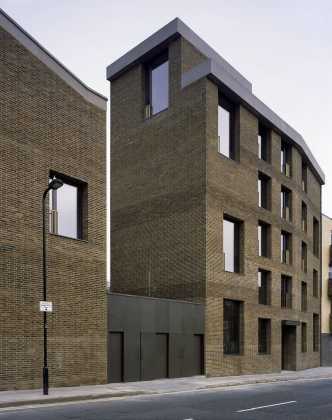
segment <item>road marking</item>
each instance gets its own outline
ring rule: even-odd
[[[247,409],[239,410],[237,411],[238,413],[243,412],[252,411],[261,409],[265,408],[278,406],[283,405],[296,403],[296,401],[286,401],[288,402],[284,402],[268,405],[255,407]]]

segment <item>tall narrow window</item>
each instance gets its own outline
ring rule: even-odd
[[[313,351],[315,352],[319,351],[319,315],[317,314],[313,314]]]
[[[306,243],[302,241],[301,246],[301,267],[303,272],[307,272],[307,247]]]
[[[258,321],[258,353],[261,354],[269,354],[271,351],[271,321],[272,320],[268,319],[259,318]]]
[[[154,115],[168,108],[169,104],[169,67],[168,54],[164,53],[152,61],[147,65],[147,102],[149,111],[146,116]]]
[[[281,262],[287,264],[291,264],[292,260],[291,247],[291,234],[285,231],[281,231]]]
[[[292,204],[291,191],[287,188],[283,186],[281,188],[281,217],[288,221],[291,221],[292,215]]]
[[[259,125],[258,140],[258,155],[259,159],[264,160],[268,162],[270,161],[270,130],[265,126],[260,123]]]
[[[270,305],[271,303],[271,272],[265,270],[259,269],[258,272],[258,295],[259,299],[258,300],[259,304],[266,305]]]
[[[218,107],[218,152],[231,159],[235,159],[235,155],[236,151],[235,149],[234,128],[234,106],[228,100],[223,97],[221,97]]]
[[[281,144],[281,172],[288,177],[291,177],[291,146],[287,142],[283,140]]]
[[[225,271],[234,272],[240,272],[240,227],[241,223],[234,219],[224,215],[223,226],[223,243],[224,259]]]
[[[307,231],[307,207],[305,203],[303,201],[302,203],[302,211],[301,215],[302,223],[302,231],[306,233]]]
[[[319,236],[320,238],[319,229],[319,223],[318,221],[314,216],[313,221],[313,251],[314,255],[318,257],[319,255]]]
[[[259,256],[270,258],[270,232],[271,226],[265,222],[259,221],[258,224],[258,250]]]
[[[224,346],[224,354],[240,354],[241,350],[242,326],[242,302],[232,300],[224,299],[224,307],[223,328],[224,332],[223,336]]]
[[[301,310],[302,312],[306,312],[307,310],[307,284],[305,282],[301,282]]]
[[[284,308],[292,308],[292,278],[288,276],[282,274],[281,279],[281,307]]]
[[[305,192],[307,192],[307,166],[302,160],[302,190]]]
[[[258,203],[259,207],[264,208],[268,210],[270,210],[271,202],[271,178],[262,173],[258,173]]]
[[[319,287],[318,286],[318,271],[314,269],[313,270],[313,295],[314,297],[318,297],[319,293],[318,292]]]
[[[50,202],[50,233],[77,239],[81,239],[83,236],[83,193],[85,188],[85,184],[70,180],[69,182],[67,177],[56,176],[63,180],[63,186],[57,190],[51,190],[49,194]]]
[[[303,353],[307,352],[307,324],[303,322],[301,324],[301,350]]]

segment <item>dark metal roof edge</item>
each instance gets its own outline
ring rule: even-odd
[[[325,177],[324,173],[301,135],[252,93],[243,87],[243,85],[233,78],[221,67],[217,63],[212,60],[206,60],[182,75],[182,88],[187,86],[203,77],[211,76],[222,84],[226,86],[247,104],[255,110],[259,114],[265,118],[274,126],[298,145],[307,157],[317,174],[322,184],[325,184]]]
[[[206,57],[215,61],[233,78],[245,88],[251,91],[252,89],[251,83],[239,72],[232,66],[201,38],[188,26],[179,18],[176,18],[170,22],[115,61],[107,67],[106,76],[110,81],[132,66],[142,57],[152,50],[173,37],[173,36],[180,35],[190,43]]]

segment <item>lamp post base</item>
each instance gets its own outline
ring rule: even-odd
[[[43,370],[43,395],[48,395],[49,382],[48,371],[48,367],[44,367]]]

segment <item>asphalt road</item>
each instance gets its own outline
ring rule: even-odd
[[[332,420],[332,379],[326,380],[301,381],[273,384],[266,384],[187,392],[157,396],[143,396],[99,401],[72,403],[16,409],[9,411],[0,411],[0,420],[42,420],[66,419],[71,420],[85,419],[90,420],[207,420],[238,419],[245,420],[262,419],[266,420],[275,419],[285,419]]]

